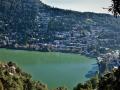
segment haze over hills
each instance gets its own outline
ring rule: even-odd
[[[0,0],[0,47],[10,48],[25,49],[33,50],[46,51],[56,51],[65,52],[80,53],[92,56],[97,56],[94,54],[97,54],[105,51],[105,48],[118,48],[120,44],[120,35],[119,37],[120,31],[120,18],[117,18],[117,19],[112,16],[108,14],[99,14],[87,12],[83,13],[74,11],[61,9],[57,8],[53,8],[45,4],[38,0]]]
[[[41,0],[42,2],[48,5],[59,8],[67,9],[83,12],[89,12],[104,13],[109,13],[107,9],[105,9],[107,10],[103,9],[103,7],[106,8],[110,6],[111,4],[111,0],[73,0],[75,1],[71,0]]]

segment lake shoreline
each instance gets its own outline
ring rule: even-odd
[[[82,54],[78,53],[66,52],[54,51],[43,51],[30,49],[24,49],[20,48],[22,49],[18,48],[3,48],[5,47],[1,48],[0,46],[0,49],[5,49],[12,50],[25,51],[38,52],[43,52],[47,53],[51,52],[55,53],[53,52],[57,53],[70,54],[77,55],[81,55],[85,56],[89,58],[96,58],[96,56],[94,57],[89,56]]]
[[[0,48],[0,60],[6,61],[12,61],[18,64],[26,72],[30,73],[33,77],[33,79],[42,81],[43,82],[48,84],[48,87],[52,88],[60,86],[66,86],[72,88],[77,84],[81,82],[84,82],[90,78],[85,77],[92,73],[94,73],[90,71],[94,71],[94,67],[96,67],[96,63],[97,63],[96,59],[90,58],[87,57],[82,55],[76,54],[70,54],[55,52],[41,52],[33,51],[19,50],[15,50],[2,48],[1,50]]]

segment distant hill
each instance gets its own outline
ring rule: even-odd
[[[0,47],[23,48],[38,50],[42,50],[47,51],[51,50],[52,51],[62,51],[69,52],[85,53],[85,50],[81,52],[80,50],[78,51],[77,52],[75,47],[79,48],[81,47],[85,49],[84,47],[87,47],[88,54],[90,52],[88,51],[93,51],[93,47],[101,47],[114,48],[119,47],[120,41],[119,43],[120,23],[120,18],[118,17],[117,19],[111,15],[107,14],[101,14],[89,12],[83,12],[85,13],[75,11],[67,10],[56,8],[51,7],[45,4],[38,0],[0,0]],[[63,47],[67,47],[69,49],[65,50]],[[62,50],[58,47],[62,46]],[[75,50],[71,50],[71,48],[73,49]],[[90,48],[88,48],[89,45]]]

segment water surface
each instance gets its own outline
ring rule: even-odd
[[[16,63],[25,71],[31,74],[34,80],[38,80],[47,84],[49,88],[54,88],[60,86],[65,86],[71,89],[77,84],[80,82],[83,82],[87,80],[92,76],[91,72],[95,72],[97,68],[96,61],[95,59],[86,57],[78,54],[70,54],[51,52],[42,52],[32,51],[16,50],[4,49],[0,49],[0,60],[5,61],[12,61]]]

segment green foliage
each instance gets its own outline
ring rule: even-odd
[[[48,90],[47,85],[45,85],[39,82],[36,82],[31,79],[31,75],[24,72],[22,72],[22,70],[18,67],[17,66],[17,65],[11,62],[6,63],[8,64],[1,63],[0,66],[0,90]],[[12,68],[13,67],[15,68]]]
[[[97,88],[98,86],[98,75],[95,75],[97,76],[90,79],[91,80],[86,81],[86,83],[82,84],[83,83],[79,83],[76,87],[75,86],[73,90],[93,90]]]
[[[97,76],[89,80],[85,83],[83,84],[79,83],[74,89],[75,90],[120,90],[119,85],[120,87],[120,66],[119,68],[114,70],[113,68],[113,71],[110,73],[108,73],[98,79],[98,77]]]
[[[64,30],[64,26],[62,22],[61,21],[51,20],[48,24],[48,31],[63,31]]]
[[[4,90],[3,85],[0,79],[0,90]]]
[[[110,73],[108,73],[102,77],[101,77],[99,81],[99,85],[98,89],[101,90],[119,90],[120,88],[119,89],[120,81],[120,66],[118,69],[114,70]]]

